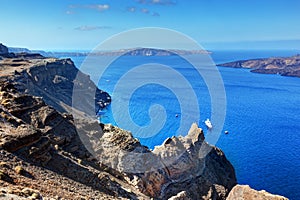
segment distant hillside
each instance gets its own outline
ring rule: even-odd
[[[260,59],[243,60],[232,62],[221,64],[217,66],[221,66],[224,67],[243,68],[247,68],[251,69],[251,72],[267,74],[278,74],[283,76],[287,76],[300,77],[300,55],[294,55],[296,56],[286,57],[275,57]]]
[[[48,52],[40,50],[30,50],[26,48],[9,47],[9,52],[16,53],[37,53],[42,55],[46,57],[67,57],[86,56],[90,55],[97,56],[120,56],[124,54],[130,56],[164,56],[177,55],[175,54],[181,55],[202,54],[209,54],[210,52],[203,50],[182,50],[176,49],[168,50],[151,48],[147,48],[125,49],[107,51],[89,52],[84,51],[72,52],[64,51],[66,52]]]
[[[46,57],[50,57],[54,55],[53,54],[52,52],[48,52],[40,50],[31,50],[27,48],[12,47],[8,47],[8,51],[12,53],[29,53],[40,54]]]

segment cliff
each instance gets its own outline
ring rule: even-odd
[[[91,81],[88,76],[77,70],[70,59],[45,58],[37,54],[14,54],[11,58],[3,57],[0,61],[0,191],[0,197],[22,199],[158,199],[225,199],[236,184],[236,179],[234,169],[221,150],[206,143],[203,132],[197,125],[193,124],[187,136],[169,138],[160,146],[151,151],[134,138],[131,133],[114,126],[101,124],[94,117],[83,114],[77,119],[67,112],[71,109],[72,87],[78,83],[80,91],[89,94],[86,90],[95,89],[95,105],[104,106],[110,103],[110,98],[108,94],[98,89]],[[83,105],[73,109],[82,114],[90,106],[85,98],[81,99]],[[83,82],[73,81],[76,74],[81,74]]]
[[[1,43],[0,44],[0,55],[7,54],[8,54],[8,48]]]
[[[289,76],[300,77],[300,55],[294,55],[296,56],[288,57],[279,57],[260,59],[243,60],[227,63],[217,65],[220,66],[225,67],[242,68],[247,68],[251,69],[251,72],[267,74],[279,74],[283,76]]]
[[[60,113],[45,103],[42,98],[19,92],[13,83],[1,82],[0,95],[1,104],[0,109],[0,166],[1,170],[0,181],[3,192],[26,197],[36,194],[45,197],[72,199],[86,198],[91,199],[113,199],[121,197],[127,199],[149,199],[153,197],[160,199],[166,199],[183,192],[191,199],[225,199],[229,191],[236,183],[234,170],[221,151],[214,147],[206,157],[202,158],[200,152],[201,142],[206,147],[210,147],[204,141],[202,130],[193,125],[188,136],[183,138],[173,138],[167,141],[153,152],[140,144],[138,140],[132,137],[131,133],[113,126],[100,124],[96,121],[82,119],[80,132],[85,132],[86,136],[94,136],[100,125],[103,131],[98,138],[101,145],[100,154],[91,154],[87,145],[82,143],[82,138],[80,138],[72,116]],[[113,161],[117,165],[110,165],[107,161]],[[30,188],[29,194],[21,192]],[[139,153],[132,156],[133,151]],[[183,147],[178,152],[178,146]]]
[[[78,70],[70,59],[66,59],[46,58],[39,54],[34,54],[21,53],[17,54],[10,54],[10,57],[4,57],[0,62],[0,67],[1,71],[0,78],[1,81],[13,82],[20,92],[42,97],[46,103],[61,112],[69,112],[72,106],[72,97],[74,84],[77,84],[76,88],[83,94],[81,99],[82,103],[82,107],[75,108],[82,111],[87,110],[86,106],[94,106],[94,105],[90,105],[89,98],[94,99],[89,94],[94,93],[95,95],[95,109],[98,110],[109,104],[111,100],[109,95],[105,92],[98,89],[96,85],[90,80],[89,76],[84,74]],[[76,81],[76,77],[80,77],[80,82]]]

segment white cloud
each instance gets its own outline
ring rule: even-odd
[[[127,11],[131,12],[135,12],[136,10],[136,8],[134,7],[129,7],[128,6]]]
[[[85,7],[92,9],[95,9],[101,12],[109,9],[111,7],[107,4],[94,4],[92,5],[86,5]]]
[[[85,5],[69,5],[69,10],[70,8],[69,12],[73,12],[73,9],[91,9],[96,10],[102,12],[110,9],[110,5],[108,4],[87,4]]]
[[[149,10],[145,8],[142,8],[141,11],[142,13],[149,14]]]
[[[160,5],[173,5],[177,4],[177,1],[175,0],[135,0],[139,3],[141,4],[145,4]]]
[[[107,29],[111,29],[111,27],[109,26],[91,26],[83,25],[85,26],[76,27],[75,30],[82,31],[89,31],[100,30]]]
[[[67,15],[71,15],[75,13],[74,12],[70,10],[67,10],[66,13]]]

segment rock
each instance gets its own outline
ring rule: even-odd
[[[203,131],[194,123],[186,137],[174,137],[169,139],[162,145],[155,148],[152,153],[148,148],[141,145],[137,140],[132,137],[131,133],[110,125],[104,125],[102,134],[98,143],[93,143],[97,148],[98,152],[94,152],[98,160],[103,160],[105,165],[124,173],[128,176],[127,181],[144,193],[152,197],[164,199],[170,198],[185,189],[188,198],[195,199],[200,199],[205,197],[206,199],[218,197],[220,199],[225,199],[230,190],[236,183],[235,173],[234,169],[221,150],[215,147],[210,146],[205,142]]]
[[[0,170],[0,180],[8,182],[11,182],[12,184],[13,181],[11,177],[6,173],[4,171]]]
[[[25,171],[21,166],[17,166],[16,165],[15,170],[16,173],[21,175],[25,173]]]
[[[36,200],[42,199],[42,197],[38,191],[36,190],[34,190],[29,188],[25,188],[21,191],[23,195],[29,199]]]
[[[191,199],[187,197],[187,193],[184,191],[181,192],[177,194],[177,195],[170,198],[167,200],[191,200]]]
[[[247,185],[236,185],[231,191],[228,196],[226,200],[234,200],[238,199],[241,200],[254,200],[252,199],[259,200],[288,200],[288,199],[282,196],[276,195],[271,194],[263,190],[259,191],[255,190],[251,188]]]
[[[29,53],[21,52],[23,53],[18,53],[17,52],[16,57],[24,59],[41,59],[46,58],[40,54],[36,53]]]
[[[75,106],[78,111],[85,111],[89,110],[91,115],[95,116],[96,112],[110,104],[111,100],[109,94],[101,90],[91,81],[89,76],[79,71],[75,66],[71,59],[66,59],[46,58],[38,54],[19,53],[12,58],[7,58],[0,61],[1,68],[2,72],[1,79],[5,79],[15,83],[15,86],[20,92],[42,97],[45,102],[60,112],[71,112],[73,106]],[[73,89],[80,90],[80,96],[76,99],[73,95]],[[73,103],[77,101],[81,103]]]
[[[0,44],[0,55],[4,54],[8,54],[9,52],[8,53],[8,48],[1,43]]]
[[[30,169],[30,174],[27,170],[32,164],[44,167],[56,173],[92,188],[96,191],[101,192],[101,197],[103,193],[115,197],[121,197],[134,200],[137,190],[130,192],[124,188],[127,183],[120,181],[121,184],[116,181],[111,174],[107,174],[105,179],[98,179],[99,171],[103,170],[96,161],[88,160],[91,156],[82,142],[78,134],[72,118],[58,112],[53,108],[48,106],[42,99],[28,94],[22,94],[16,89],[15,85],[8,82],[1,82],[0,91],[0,152],[0,159],[4,166],[14,166],[10,176],[23,175],[18,177],[18,184],[22,178],[27,183],[29,177],[31,181],[38,179],[35,171]],[[7,164],[8,162],[12,163],[13,159],[3,160],[8,157],[3,152],[11,152],[25,160],[12,164]],[[39,199],[39,193],[33,193],[26,199]],[[8,182],[9,174],[1,173],[1,179]],[[49,191],[47,184],[41,186],[45,190]],[[59,144],[59,152],[54,148]],[[97,127],[100,128],[99,123],[96,123]],[[92,124],[88,120],[86,124]],[[62,178],[55,180],[60,182]],[[81,199],[78,197],[73,199]]]
[[[0,198],[3,200],[26,200],[27,198],[12,194],[0,194]]]
[[[258,59],[244,60],[227,63],[221,64],[218,65],[221,66],[226,67],[241,68],[247,68],[251,69],[251,72],[267,74],[279,74],[283,76],[289,76],[300,77],[300,55],[294,55],[296,56],[288,57],[275,57],[262,59]]]

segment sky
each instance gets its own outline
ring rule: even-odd
[[[300,0],[197,0],[50,0],[0,0],[0,43],[10,46],[44,50],[90,50],[106,39],[121,32],[137,28],[150,27],[158,27],[170,29],[183,33],[192,38],[207,49],[222,49],[231,48],[241,49],[245,48],[270,49],[300,49]]]

